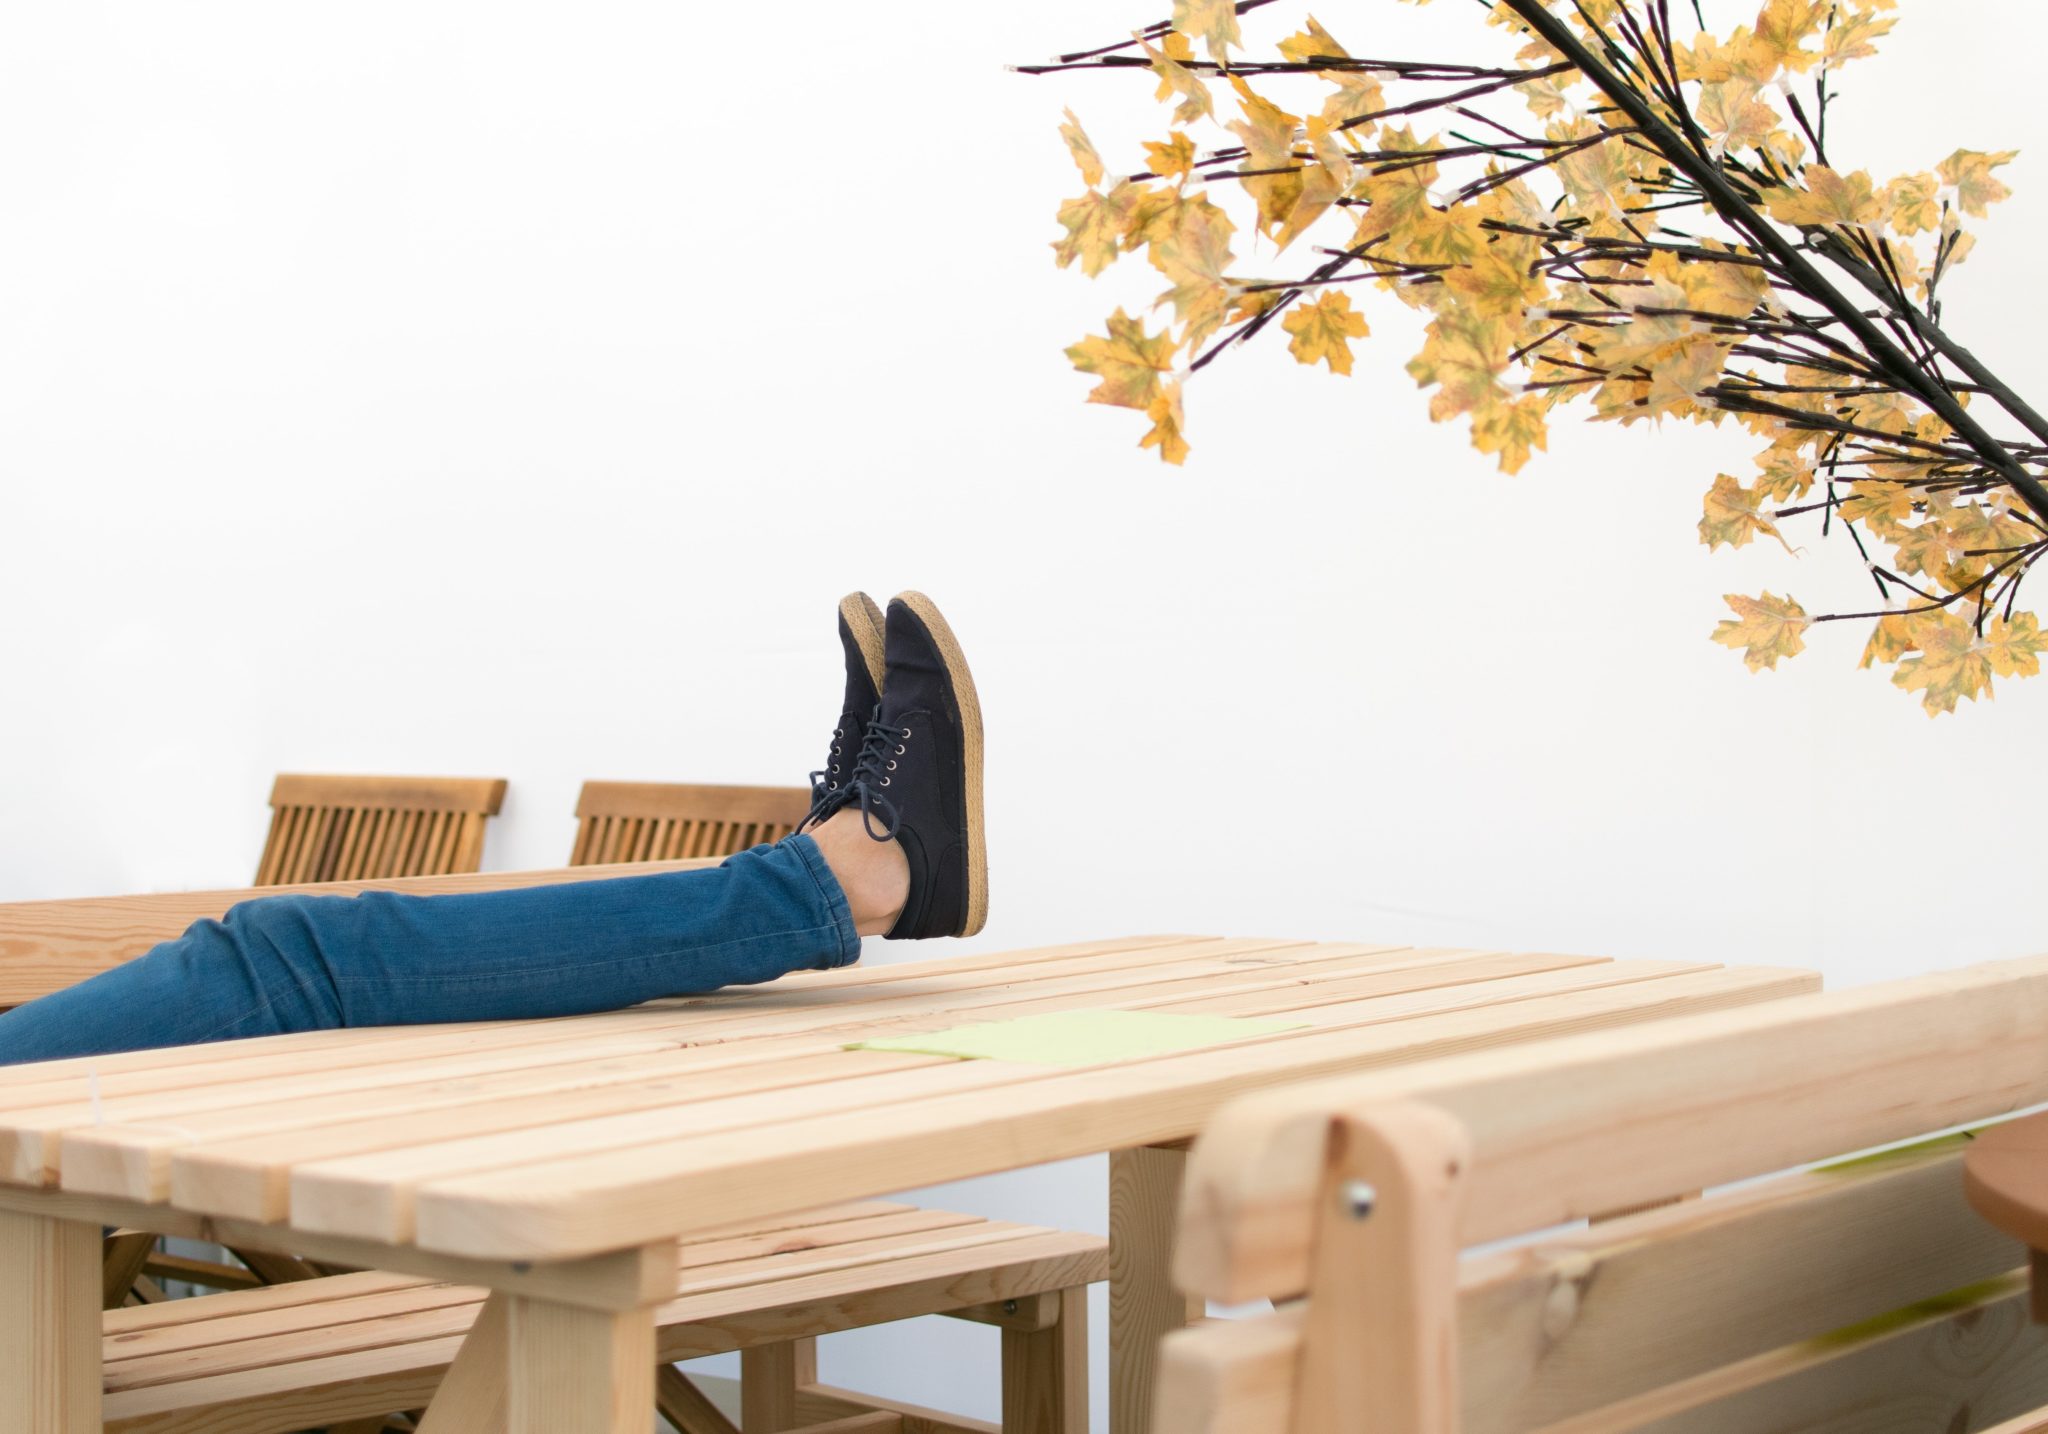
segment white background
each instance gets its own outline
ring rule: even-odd
[[[1737,435],[1555,423],[1551,453],[1509,480],[1425,412],[1401,365],[1416,346],[1411,319],[1382,297],[1353,378],[1299,370],[1277,342],[1238,354],[1191,386],[1186,470],[1137,451],[1138,416],[1091,406],[1059,350],[1159,286],[1133,263],[1092,282],[1052,267],[1053,208],[1081,188],[1054,131],[1068,103],[1123,168],[1165,127],[1139,79],[1006,75],[1001,64],[1110,38],[1163,6],[533,5],[426,3],[13,5],[0,27],[0,900],[241,883],[253,870],[278,769],[506,775],[513,785],[486,856],[496,869],[559,864],[583,778],[794,783],[817,760],[837,707],[832,603],[851,586],[935,594],[968,647],[988,714],[994,947],[1156,929],[1411,941],[1818,966],[1838,986],[2043,948],[2037,863],[2048,680],[1938,722],[1856,660],[1862,633],[1823,629],[1789,668],[1756,677],[1707,637],[1727,591],[1792,590],[1815,611],[1868,593],[1840,544],[1709,555],[1695,539],[1699,493],[1754,446]],[[1949,290],[1949,327],[2025,391],[2048,393],[2035,284],[2048,180],[2036,153],[2039,22],[2018,6],[1909,0],[1887,53],[1848,72],[1830,140],[1841,168],[1927,169],[1956,146],[2027,149],[2004,174],[2016,189]],[[992,1414],[988,1333],[951,1327],[851,1337],[826,1350],[827,1377]],[[1466,58],[1477,12],[1356,0],[1319,15],[1356,53]],[[1099,1229],[1103,1168],[1090,1162],[944,1192],[974,1209]],[[1255,36],[1284,35],[1303,7],[1279,5]]]

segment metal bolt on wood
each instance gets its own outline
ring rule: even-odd
[[[1370,1183],[1360,1180],[1352,1180],[1344,1183],[1339,1192],[1342,1206],[1352,1220],[1362,1220],[1370,1216],[1376,1204],[1377,1192]]]

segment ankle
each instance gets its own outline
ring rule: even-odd
[[[863,936],[886,934],[895,924],[909,893],[909,871],[906,857],[897,841],[878,842],[868,835],[859,810],[848,807],[835,814],[809,833],[844,892],[858,933]]]

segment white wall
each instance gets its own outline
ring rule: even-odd
[[[1007,76],[999,65],[1110,37],[1163,5],[689,7],[670,4],[12,5],[0,21],[0,900],[241,882],[252,870],[277,769],[485,773],[513,780],[489,866],[558,864],[582,778],[801,781],[837,709],[832,604],[849,586],[933,592],[968,645],[989,715],[994,920],[978,947],[1167,928],[1816,965],[1843,985],[2045,947],[2035,876],[2048,680],[1937,723],[1855,660],[1861,633],[1823,632],[1789,669],[1755,678],[1706,638],[1726,592],[1792,586],[1813,609],[1860,595],[1840,549],[1710,555],[1694,541],[1698,494],[1747,447],[1723,435],[1557,425],[1551,455],[1509,480],[1425,414],[1401,367],[1415,340],[1384,303],[1352,379],[1300,372],[1277,344],[1239,355],[1193,387],[1186,471],[1138,453],[1136,416],[1088,406],[1059,349],[1153,287],[1137,273],[1089,282],[1051,266],[1052,208],[1079,187],[1053,130],[1064,103],[1125,156],[1160,128],[1139,81]],[[1952,148],[2038,144],[2031,65],[2045,22],[2011,6],[1915,0],[1888,54],[1849,73],[1832,143],[1883,174],[1930,166]],[[1948,302],[1953,329],[2026,391],[2048,392],[2034,283],[2048,176],[2031,147]],[[828,1375],[988,1411],[985,1376],[884,1331],[828,1354]],[[1319,15],[1358,51],[1450,54],[1473,12],[1363,0]],[[973,1208],[1099,1227],[1100,1162],[947,1192]]]

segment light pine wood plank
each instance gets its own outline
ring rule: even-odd
[[[829,1084],[782,1089],[577,1121],[563,1125],[401,1147],[405,1127],[392,1125],[387,1146],[361,1155],[295,1164],[290,1171],[290,1209],[295,1222],[377,1239],[409,1239],[415,1191],[422,1185],[550,1158],[639,1150],[651,1140],[816,1120],[829,1113],[873,1108],[909,1112],[923,1102],[976,1091],[1077,1078],[1069,1068],[1012,1063],[939,1061],[865,1075],[849,1060],[842,1078]],[[225,1171],[208,1150],[199,1146],[173,1159],[172,1196],[184,1208],[220,1210],[253,1194],[275,1203],[282,1171],[255,1186],[245,1175]],[[1404,1003],[1385,1013],[1360,1000],[1348,1009],[1348,1028],[1368,1028],[1382,1020],[1420,1020],[1427,1005]],[[1587,963],[1554,974],[1552,990],[1577,990],[1604,981],[1615,963]],[[1249,1036],[1203,1054],[1279,1045],[1303,1038],[1292,1033]],[[1404,984],[1443,979],[1434,967],[1388,973],[1383,984],[1391,993]],[[1314,988],[1298,976],[1285,983],[1290,1000],[1312,1002]],[[1443,1003],[1463,1009],[1468,998],[1455,993]],[[1533,997],[1525,986],[1514,992],[1518,999]]]
[[[1087,1305],[1085,1289],[1071,1288],[1061,1291],[1058,1322],[1042,1330],[1003,1330],[1001,1345],[1002,1397],[1002,1426],[1007,1434],[1088,1434]]]
[[[1458,1226],[1471,1160],[1463,1127],[1442,1111],[1420,1104],[1394,1103],[1333,1125],[1318,1208],[1318,1255],[1306,1310],[1300,1401],[1291,1428],[1301,1434],[1341,1434],[1357,1427],[1359,1411],[1371,1408],[1374,1421],[1409,1434],[1458,1434],[1460,1426],[1456,1360],[1458,1329],[1455,1285],[1459,1253]]]
[[[508,1434],[646,1434],[654,1399],[655,1342],[651,1310],[603,1313],[514,1296],[508,1302],[507,1340]]]
[[[1109,1361],[1111,1434],[1152,1434],[1158,1342],[1169,1332],[1203,1316],[1206,1302],[1182,1294],[1170,1283],[1171,1251],[1186,1157],[1185,1150],[1138,1147],[1109,1153]]]
[[[670,1364],[661,1364],[656,1371],[656,1410],[682,1434],[741,1434],[740,1428],[681,1371]]]
[[[101,1234],[98,1228],[80,1222],[0,1211],[0,1429],[31,1434],[98,1434],[101,1426],[100,1313],[102,1298]]]
[[[528,1065],[561,1065],[580,1049],[558,1041],[431,1065],[390,1060],[272,1079],[257,1088],[237,1082],[114,1098],[104,1091],[97,1111],[88,1099],[15,1110],[0,1118],[0,1169],[25,1184],[48,1179],[56,1160],[50,1132],[73,1132],[82,1120],[100,1118],[80,1135],[79,1158],[63,1162],[66,1188],[144,1199],[164,1198],[168,1154],[206,1140],[304,1127],[343,1143],[361,1134],[384,1146],[404,1143],[394,1117],[464,1098],[493,1108],[481,1118],[503,1120],[504,1101],[521,1087],[568,1089],[598,1084],[579,1066],[534,1080]],[[691,1065],[703,1070],[757,1060],[782,1064],[798,1053],[837,1050],[859,1030],[928,1029],[941,1018],[928,1003],[897,996],[887,1003],[859,1002],[847,1010],[862,1020],[838,1025],[809,1016],[760,1018],[716,1027],[729,1040],[680,1052],[657,1044],[646,1062],[607,1061],[608,1070],[620,1081],[640,1070],[672,1083]],[[1108,988],[1123,1004],[1149,1006],[1184,990],[1273,991],[1298,1002],[1302,985],[1336,981],[1356,968],[1378,964],[1379,956],[1333,950],[1289,968],[1291,974],[1204,981],[1205,972]],[[1354,982],[1340,988],[1354,994],[1375,986],[1389,991],[1483,977],[1495,970],[1546,968],[1557,958],[1481,958],[1470,963],[1439,957],[1397,964],[1365,986]],[[680,1011],[658,1020],[596,1026],[612,1041],[631,1033],[656,1042],[705,1036],[705,1018]],[[1004,1003],[1005,988],[976,976],[974,987],[945,996],[946,1009],[1020,1010],[1014,1002]],[[1103,982],[1124,980],[1122,972],[1093,974],[1065,994],[1029,1004],[1028,1009],[1069,1008],[1103,997]],[[812,1042],[753,1053],[737,1042],[746,1033],[819,1028]],[[289,1143],[258,1142],[278,1167],[288,1159]],[[256,1218],[269,1217],[243,1207],[201,1206]],[[331,1126],[354,1115],[355,1129]]]
[[[780,1434],[797,1426],[797,1388],[817,1382],[816,1342],[807,1338],[760,1346],[741,1353],[742,1428],[749,1434]]]
[[[792,1204],[791,1194],[824,1180],[849,1197],[1114,1148],[1188,1137],[1232,1097],[1334,1071],[1357,1070],[1579,1030],[1651,1020],[1692,1009],[1773,999],[1811,984],[1808,974],[1733,970],[1525,1001],[1359,1030],[1323,1031],[1035,1081],[1013,1088],[995,1109],[978,1091],[940,1097],[908,1107],[781,1123],[767,1130],[648,1142],[636,1150],[531,1165],[424,1185],[415,1198],[416,1240],[430,1249],[502,1252],[512,1258],[604,1247],[649,1228],[671,1228],[682,1220],[723,1221]]]

